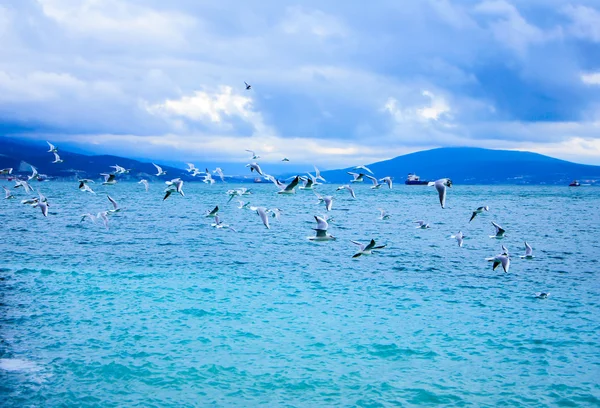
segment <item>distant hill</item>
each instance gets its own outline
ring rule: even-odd
[[[451,178],[454,183],[465,184],[569,184],[572,180],[576,179],[583,183],[600,184],[600,166],[584,165],[561,160],[535,153],[529,152],[463,147],[454,148],[440,148],[408,154],[388,160],[366,165],[380,178],[386,176],[392,176],[397,183],[404,182],[408,173],[415,173],[420,176],[422,180],[434,180],[445,177]],[[348,182],[352,176],[346,175],[346,171],[356,171],[349,168],[341,170],[334,170],[322,172],[323,176],[330,182]]]

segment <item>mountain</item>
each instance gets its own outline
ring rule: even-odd
[[[600,184],[600,166],[578,164],[530,152],[463,147],[453,147],[449,148],[440,148],[408,154],[388,160],[367,165],[377,177],[392,176],[397,183],[405,180],[408,173],[416,173],[423,180],[434,180],[446,177],[459,184],[556,184],[565,185],[576,179],[583,183]],[[346,171],[358,171],[349,169],[324,171],[322,174],[328,182],[347,183],[351,178]]]

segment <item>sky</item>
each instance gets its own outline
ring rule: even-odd
[[[555,0],[446,0],[306,1],[258,0],[254,2],[181,0],[3,0],[0,4],[0,135],[46,140],[92,152],[175,161],[245,162],[249,157],[245,149],[255,150],[264,162],[276,163],[285,157],[296,163],[332,168],[369,163],[424,149],[447,146],[469,146],[533,151],[576,162],[600,165],[600,0],[559,1]],[[244,80],[253,86],[246,91]]]

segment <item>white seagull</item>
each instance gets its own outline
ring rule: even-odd
[[[322,196],[316,192],[315,193],[319,201],[317,202],[319,203],[324,202],[326,207],[326,211],[331,211],[333,202],[333,196]]]
[[[209,210],[206,211],[205,216],[206,217],[212,217],[212,218],[216,217],[219,211],[219,207],[218,206],[219,205],[215,206],[213,210],[209,211]]]
[[[349,192],[352,197],[352,198],[356,199],[356,196],[354,190],[348,185],[344,185],[339,187],[335,190],[337,191],[345,189],[349,191]]]
[[[139,181],[138,184],[143,184],[145,188],[145,191],[148,192],[149,188],[149,184],[147,180],[145,179],[143,179]]]
[[[15,197],[11,192],[9,189],[4,186],[2,186],[5,192],[5,199],[14,199]]]
[[[315,236],[308,237],[309,240],[316,241],[322,241],[335,240],[336,238],[332,235],[327,233],[328,227],[328,223],[326,218],[317,216],[314,217],[317,223],[317,228],[315,228],[316,234]]]
[[[186,196],[185,195],[182,189],[183,185],[183,181],[179,178],[178,178],[167,181],[165,183],[168,187],[164,190],[165,194],[163,201],[167,199],[172,193],[177,192],[182,196]]]
[[[211,226],[218,229],[225,228],[229,229],[235,232],[237,232],[236,230],[228,225],[223,223],[218,215],[217,215],[213,218],[215,218],[215,222],[211,224]]]
[[[353,244],[358,245],[360,249],[357,253],[353,255],[353,258],[357,258],[363,255],[371,255],[373,250],[376,250],[381,249],[386,247],[386,245],[384,245],[376,246],[376,243],[374,239],[371,239],[370,243],[365,246],[365,245],[357,241],[351,241]]]
[[[8,175],[12,174],[13,168],[3,168],[5,169],[0,169],[0,175],[5,174],[10,174]]]
[[[525,241],[525,255],[519,256],[523,259],[531,259],[534,257],[533,254],[533,250],[531,246]]]
[[[84,179],[80,179],[82,180],[79,180],[79,185],[78,189],[81,191],[86,192],[86,191],[92,194],[95,194],[95,192],[89,187],[87,183],[89,182],[93,182],[93,180]]]
[[[370,169],[363,165],[360,165],[353,168],[356,170],[357,170],[361,169],[366,171],[370,173],[370,174],[374,174]]]
[[[363,182],[365,174],[364,173],[360,173],[348,172],[346,173],[353,176],[353,180],[351,180],[351,183],[356,183]]]
[[[267,229],[270,229],[269,222],[268,218],[267,211],[264,207],[258,207],[255,209],[257,214],[259,215],[263,223]]]
[[[313,166],[315,170],[315,178],[318,180],[322,180],[320,181],[326,182],[326,181],[321,175],[319,169],[315,166]]]
[[[156,176],[160,176],[165,175],[168,173],[165,171],[163,171],[161,167],[153,163],[152,163],[155,167],[157,169],[157,173]]]
[[[217,174],[220,178],[222,182],[225,182],[225,176],[221,168],[219,167],[217,167],[214,171],[213,169],[213,173]]]
[[[380,211],[380,215],[379,219],[382,220],[388,220],[390,218],[390,214],[389,214],[383,209],[379,208],[378,210]]]
[[[425,223],[426,222],[422,220],[418,220],[413,222],[419,224],[416,228],[419,229],[426,229],[430,228],[429,224]]]
[[[371,189],[378,189],[383,185],[378,182],[377,178],[373,177],[374,176],[364,175],[373,182],[373,186],[371,186]]]
[[[187,172],[195,172],[193,171],[197,170],[194,164],[192,163],[186,163],[188,167]]]
[[[489,211],[489,207],[487,206],[481,206],[483,207],[479,207],[474,211],[473,211],[472,215],[469,221],[470,222],[479,214],[480,214],[485,211]]]
[[[37,179],[38,177],[38,173],[37,169],[33,166],[31,166],[32,172],[32,174],[31,175],[27,177],[28,182],[29,181],[33,179]]]
[[[96,218],[99,219],[101,219],[104,225],[107,230],[109,229],[108,224],[108,216],[107,218],[108,211],[105,211],[98,213]]]
[[[244,167],[250,167],[251,172],[256,171],[259,175],[264,176],[264,175],[259,165],[255,162],[248,164]]]
[[[453,235],[450,237],[456,239],[457,242],[459,247],[462,247],[463,245],[463,241],[465,236],[464,235],[460,230],[456,235]]]
[[[246,151],[252,154],[251,160],[256,160],[260,158],[261,157],[254,152],[254,151],[246,149],[245,151]]]
[[[14,188],[16,188],[23,187],[26,193],[34,191],[33,190],[33,189],[29,184],[27,181],[21,180],[15,180],[15,184]]]
[[[245,202],[240,200],[238,200],[239,205],[238,206],[239,209],[249,208],[250,203],[249,202]]]
[[[117,174],[127,174],[129,173],[131,169],[127,169],[121,166],[117,165],[113,166],[110,166],[110,167],[115,169],[114,173]]]
[[[381,181],[385,182],[388,186],[389,189],[392,189],[393,185],[393,178],[388,176],[385,177],[378,180]]]
[[[290,183],[286,185],[275,180],[275,184],[281,189],[276,193],[280,194],[294,194],[296,193],[295,189],[296,187],[299,183],[299,176],[296,176]]]
[[[443,178],[443,179],[436,180],[435,182],[430,182],[429,181],[428,186],[435,186],[439,196],[439,200],[442,208],[444,209],[445,208],[446,196],[446,187],[451,187],[452,183],[451,179],[447,178]]]
[[[113,208],[112,210],[108,210],[108,213],[114,213],[119,212],[123,209],[119,208],[119,207],[117,203],[113,198],[108,195],[107,196],[107,197],[109,201],[113,206]]]
[[[104,185],[113,185],[117,183],[115,176],[115,174],[111,173],[101,173],[102,177],[103,176],[105,181],[101,184]]]
[[[63,160],[62,160],[58,154],[59,153],[54,152],[54,154],[55,160],[50,163],[62,163],[65,161]]]
[[[508,255],[504,254],[500,254],[493,257],[487,258],[486,257],[486,261],[493,262],[493,270],[494,270],[500,265],[502,265],[502,267],[505,273],[508,273],[510,265],[510,259]]]
[[[491,235],[490,238],[498,238],[496,239],[504,238],[505,230],[501,226],[496,223],[492,221],[492,225],[495,227],[496,233],[495,235]]]
[[[203,180],[202,181],[207,184],[211,184],[211,185],[215,183],[215,181],[212,177],[210,171],[207,169],[205,169],[205,175]]]
[[[49,144],[49,148],[48,152],[53,153],[59,152],[58,151],[58,150],[54,145],[47,141],[48,146]]]

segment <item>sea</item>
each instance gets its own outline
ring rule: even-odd
[[[0,405],[4,407],[415,407],[599,407],[600,395],[600,188],[555,186],[454,186],[448,189],[446,208],[442,210],[434,187],[397,185],[374,190],[369,184],[355,185],[356,200],[333,184],[318,185],[319,194],[335,196],[328,230],[337,240],[312,243],[316,216],[326,212],[311,190],[278,196],[274,184],[184,184],[185,197],[175,193],[163,202],[164,182],[152,182],[147,193],[140,184],[121,182],[113,186],[90,184],[96,195],[79,191],[77,183],[51,181],[32,185],[49,199],[49,215],[45,219],[40,210],[19,202],[30,195],[16,189],[17,200],[0,200]],[[254,210],[238,208],[238,198],[257,206],[281,209],[280,219],[271,218],[268,230]],[[108,227],[80,217],[111,209],[108,193],[122,210],[108,216]],[[502,252],[501,244],[509,250],[511,261],[508,274],[485,259]],[[359,248],[350,241],[369,242],[387,246],[368,256],[352,258]],[[204,215],[218,204],[221,221],[235,229],[211,227],[215,220]],[[228,201],[227,189],[249,187],[251,194]],[[504,239],[494,239],[493,220],[507,230]],[[533,248],[534,259],[522,259],[526,240]],[[469,222],[473,209],[487,205],[490,209]],[[463,248],[450,236],[460,231],[465,235]],[[415,220],[426,220],[430,229],[416,229]],[[391,218],[382,221],[379,209],[387,210]],[[538,292],[550,293],[544,300],[535,296]]]

